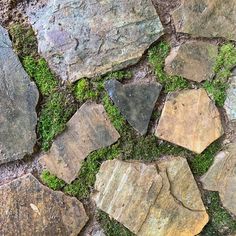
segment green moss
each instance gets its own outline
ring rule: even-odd
[[[101,211],[98,211],[96,216],[102,227],[106,236],[133,236],[135,235],[126,228],[122,225],[116,221],[112,219],[105,213]]]
[[[65,182],[64,181],[59,179],[55,176],[51,174],[50,173],[50,172],[46,170],[44,170],[40,176],[40,178],[44,184],[48,186],[50,188],[54,190],[60,190],[65,186]]]
[[[165,92],[169,92],[184,89],[189,87],[189,85],[188,81],[179,76],[170,76],[165,73],[164,68],[165,63],[165,59],[168,55],[170,51],[170,47],[166,42],[162,42],[155,46],[148,51],[148,60],[150,64],[153,68],[154,72],[157,77],[158,82],[159,82],[164,86],[165,90]]]

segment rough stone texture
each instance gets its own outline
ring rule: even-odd
[[[154,107],[161,90],[162,86],[156,82],[145,81],[141,81],[123,85],[119,82],[115,80],[111,80],[106,83],[105,87],[109,95],[124,116],[130,124],[132,126],[140,133],[143,135],[147,132],[148,126],[151,116]]]
[[[37,121],[37,115],[35,110],[38,99],[38,93],[37,88],[34,83],[30,81],[30,79],[24,70],[18,58],[12,50],[12,45],[6,30],[0,26],[0,164],[23,158],[25,155],[33,152],[33,148],[36,141],[35,129]]]
[[[218,47],[214,45],[204,42],[188,42],[176,48],[172,48],[170,55],[166,59],[165,66],[165,70],[168,74],[173,75],[178,75],[183,77],[189,80],[200,82],[204,80],[211,79],[214,75],[213,67],[215,63],[218,53]]]
[[[227,95],[226,100],[224,106],[225,109],[229,120],[231,121],[235,121],[236,119],[236,67],[233,71],[232,77],[230,78],[229,79],[229,88],[227,90]]]
[[[40,7],[40,4],[34,8],[29,10],[28,14],[33,27],[37,32],[39,47],[39,52],[48,60],[50,65],[64,80],[67,79],[74,81],[83,77],[91,77],[102,74],[112,70],[117,70],[137,62],[147,48],[163,34],[163,28],[151,0],[98,0],[76,0],[72,1],[68,0],[50,0]]]
[[[236,22],[236,0],[182,0],[180,5],[177,9],[172,12],[172,15],[177,32],[189,33],[195,36],[210,37],[222,37],[226,38],[230,40],[236,40],[236,30],[235,26]]]
[[[44,186],[34,177],[30,174],[29,174],[0,187],[0,223],[1,221],[0,230],[0,235],[9,236],[13,235],[28,236],[40,235],[42,236],[51,235],[76,236],[84,226],[88,219],[82,204],[76,198],[72,198],[67,196],[61,192],[55,192]]]
[[[203,185],[203,188],[212,191],[218,191],[222,202],[223,206],[230,211],[236,216],[236,142],[227,146],[225,150],[222,151],[215,157],[214,162],[206,174],[202,176],[201,181]]]
[[[97,176],[95,187],[95,192],[93,197],[98,207],[109,214],[113,218],[123,224],[134,233],[141,236],[170,236],[174,235],[183,236],[191,236],[200,233],[202,229],[208,221],[208,217],[201,199],[200,193],[187,163],[186,159],[179,157],[170,157],[156,163],[150,164],[146,164],[138,162],[126,162],[118,160],[107,161],[103,163]]]
[[[196,90],[186,90],[178,92],[175,92],[168,94],[162,113],[159,123],[156,130],[155,135],[159,138],[181,146],[190,150],[197,153],[200,153],[223,134],[223,128],[221,124],[220,114],[214,103],[210,99],[204,89],[198,89]]]
[[[81,107],[71,119],[67,124],[67,128],[64,133],[57,137],[53,143],[49,153],[43,156],[40,161],[50,172],[54,174],[68,183],[71,183],[77,176],[83,161],[91,152],[96,150],[110,145],[116,142],[120,138],[119,134],[112,125],[102,105],[94,103],[87,102],[81,106]]]

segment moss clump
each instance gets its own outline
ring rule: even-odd
[[[155,46],[148,51],[148,60],[150,64],[153,68],[154,72],[157,77],[158,82],[159,82],[164,86],[165,90],[165,92],[169,92],[184,89],[189,87],[189,85],[188,81],[179,76],[170,76],[166,74],[164,70],[165,60],[168,55],[170,51],[170,44],[169,46],[166,42],[162,42]]]
[[[55,176],[49,173],[51,172],[44,170],[40,176],[40,178],[44,184],[48,186],[50,188],[56,191],[56,190],[60,190],[65,186],[65,182],[64,181],[59,179]]]

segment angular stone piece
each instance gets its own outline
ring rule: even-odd
[[[220,153],[215,156],[214,162],[206,174],[202,176],[201,181],[203,185],[204,189],[212,191],[218,191],[223,205],[224,207],[236,216],[236,142],[227,146],[225,150],[221,151]]]
[[[191,236],[199,234],[208,221],[208,217],[201,199],[201,196],[186,159],[179,157],[169,157],[156,163],[146,164],[139,162],[126,162],[118,160],[107,161],[103,163],[97,175],[95,186],[95,191],[93,198],[99,208],[107,213],[113,218],[123,224],[134,233],[141,236],[165,236],[170,235]]]
[[[178,92],[169,93],[166,100],[159,123],[156,129],[155,135],[159,138],[183,147],[197,153],[200,153],[206,149],[211,143],[220,137],[223,133],[223,128],[221,122],[220,114],[217,108],[213,102],[208,96],[204,89],[198,89],[196,90],[186,90]]]
[[[13,51],[11,42],[7,32],[4,28],[0,26],[0,164],[13,161],[18,159],[22,159],[26,154],[31,154],[36,141],[36,135],[35,130],[37,122],[37,115],[35,110],[38,99],[38,91],[36,85],[32,82],[27,74],[24,70],[17,56]]]
[[[94,103],[87,102],[81,106],[81,107],[71,119],[67,124],[67,128],[63,134],[59,135],[53,143],[49,153],[48,153],[41,158],[40,161],[50,172],[54,174],[61,179],[70,184],[77,176],[83,161],[91,152],[101,148],[109,146],[114,143],[119,139],[120,135],[112,125],[102,105]]]
[[[229,88],[227,90],[227,95],[226,100],[224,106],[227,115],[229,120],[231,121],[235,121],[236,119],[236,69],[235,67],[232,74],[233,74],[231,78],[229,78]]]
[[[156,82],[145,81],[141,82],[136,82],[124,85],[119,82],[115,80],[111,80],[106,83],[105,87],[109,95],[115,104],[130,124],[132,126],[140,133],[143,135],[147,132],[148,126],[154,106],[159,96],[162,86]]]
[[[211,79],[214,75],[213,67],[215,63],[218,53],[218,47],[214,45],[204,42],[188,42],[176,48],[172,48],[170,55],[166,58],[165,65],[165,70],[168,74],[173,75],[178,75],[183,77],[189,80],[200,82],[209,79]]]
[[[65,80],[67,79],[74,81],[84,77],[93,77],[114,70],[118,70],[136,63],[141,57],[145,50],[163,34],[163,27],[153,5],[151,0],[98,0],[50,0],[42,6],[38,3],[37,8],[29,9],[28,14],[33,27],[37,33],[39,47],[39,51],[48,61],[52,69]]]
[[[172,15],[177,32],[189,33],[195,36],[210,37],[222,37],[226,38],[230,40],[236,40],[236,26],[235,28],[236,20],[236,0],[181,0],[181,4],[180,7],[173,11]]]
[[[61,192],[56,192],[44,186],[34,177],[30,174],[26,175],[0,187],[0,220],[1,224],[0,229],[0,235],[19,235],[23,236],[44,235],[53,235],[74,236],[78,234],[84,226],[88,219],[88,218],[81,202],[74,198],[67,196]]]

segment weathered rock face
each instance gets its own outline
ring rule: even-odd
[[[38,235],[55,235],[76,236],[84,226],[88,219],[82,204],[75,198],[71,198],[60,192],[55,192],[44,186],[35,178],[30,174],[29,174],[0,187],[0,195],[1,199],[0,204],[0,220],[1,224],[0,231],[0,235],[19,235],[23,236]]]
[[[77,176],[83,161],[92,151],[108,146],[116,142],[120,136],[119,134],[112,125],[109,120],[102,105],[94,103],[87,102],[80,108],[67,124],[67,128],[64,133],[57,137],[53,143],[49,153],[43,156],[40,161],[50,172],[54,174],[68,183],[71,183]]]
[[[45,4],[29,10],[28,14],[33,27],[37,32],[39,47],[39,51],[48,61],[51,67],[64,79],[68,79],[74,81],[83,77],[91,77],[111,71],[120,69],[137,62],[147,48],[163,34],[163,28],[151,0],[114,0],[76,0],[72,1],[68,0],[50,0]]]
[[[225,109],[229,120],[231,121],[235,121],[236,119],[236,67],[233,71],[232,77],[229,80],[229,88],[227,90],[227,95],[226,100],[224,106]]]
[[[214,45],[204,42],[188,42],[176,48],[172,48],[170,55],[166,59],[165,66],[165,70],[168,74],[173,75],[179,75],[189,80],[200,82],[204,80],[211,79],[214,75],[213,67],[215,63],[218,52],[218,47]]]
[[[37,115],[35,109],[38,99],[38,92],[34,83],[30,81],[30,79],[24,70],[18,58],[13,51],[10,39],[6,30],[0,26],[0,164],[23,158],[25,155],[33,152],[33,148],[36,141],[36,136],[35,129],[37,121]]]
[[[222,151],[215,157],[214,162],[206,174],[202,176],[201,181],[205,190],[218,191],[222,202],[223,206],[230,211],[236,216],[236,144],[234,143],[228,146],[224,151]]]
[[[106,83],[105,87],[109,95],[124,116],[130,124],[132,126],[141,134],[145,134],[147,131],[152,112],[158,97],[162,88],[162,86],[156,82],[145,81],[141,82],[136,82],[124,85],[119,82],[115,80],[111,80]]]
[[[182,32],[191,34],[195,36],[212,37],[222,37],[226,38],[230,40],[236,40],[236,30],[235,26],[236,22],[236,4],[235,0],[182,0],[180,7],[173,11],[172,15],[176,28],[177,32]]]
[[[204,89],[199,89],[197,90],[186,90],[178,92],[175,92],[168,94],[162,113],[159,123],[156,130],[155,135],[159,138],[181,146],[190,150],[197,153],[200,153],[214,141],[220,137],[223,133],[223,128],[221,122],[220,115],[216,107],[209,97]]]
[[[208,217],[201,199],[200,193],[187,163],[186,159],[179,157],[170,157],[156,163],[150,164],[146,164],[138,162],[126,162],[118,160],[107,161],[103,163],[97,176],[95,187],[95,192],[93,197],[98,207],[109,214],[113,218],[123,224],[135,234],[143,236],[173,236],[171,235],[186,236],[197,235],[202,229],[208,221]]]

